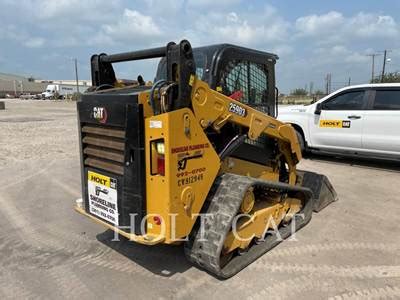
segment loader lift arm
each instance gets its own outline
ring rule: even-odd
[[[192,92],[192,106],[196,117],[204,129],[210,126],[215,130],[218,131],[228,122],[234,123],[248,128],[247,137],[252,140],[256,140],[262,133],[277,140],[281,150],[284,154],[287,163],[289,168],[290,183],[296,183],[296,170],[295,165],[302,159],[301,150],[294,130],[292,126],[281,122],[251,107],[211,89],[210,89],[206,83],[196,78],[190,81],[193,81]]]

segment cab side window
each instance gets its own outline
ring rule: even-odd
[[[244,103],[252,105],[252,104],[259,105],[266,102],[267,92],[267,84],[268,80],[267,75],[267,71],[264,65],[253,63],[254,62],[233,60],[227,66],[223,73],[221,80],[222,91],[225,95],[230,96],[236,93],[242,93],[241,101]]]
[[[364,94],[365,96],[365,91],[354,91],[350,92],[346,92],[337,96],[334,97],[324,102],[323,101],[322,108],[325,110],[363,110],[365,107],[365,101]]]
[[[400,110],[400,90],[377,90],[376,92],[375,99],[373,107],[374,110]]]

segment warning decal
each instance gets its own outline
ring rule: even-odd
[[[88,186],[89,208],[89,212],[101,218],[118,226],[118,217],[117,194],[117,180],[113,178],[106,176],[90,171],[88,171]]]
[[[322,127],[339,128],[350,128],[351,124],[351,121],[341,120],[320,120],[319,126]]]

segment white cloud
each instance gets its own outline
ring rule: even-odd
[[[187,0],[187,3],[188,7],[197,8],[207,8],[211,7],[215,9],[216,8],[220,7],[224,8],[231,7],[234,5],[238,4],[243,1],[241,0],[218,0],[220,1],[212,0]]]
[[[123,43],[135,41],[136,45],[141,45],[145,43],[151,42],[152,39],[162,37],[162,32],[158,25],[154,22],[153,17],[142,14],[135,10],[125,9],[121,19],[117,22],[113,24],[107,24],[102,26],[100,31],[91,41],[92,43],[109,44],[116,42],[121,42]]]
[[[333,11],[326,14],[320,15],[311,15],[298,18],[295,23],[295,26],[298,32],[303,36],[318,36],[330,33],[335,31],[339,27],[337,26],[341,26],[346,22],[342,14],[335,11]]]
[[[26,47],[31,48],[38,48],[42,47],[45,43],[45,39],[40,37],[31,37],[33,38],[29,38],[25,41],[23,43]]]
[[[234,12],[230,12],[227,16],[227,20],[228,22],[232,22],[235,23],[239,21],[239,19],[238,15]]]
[[[282,19],[274,8],[267,6],[256,15],[251,13],[231,11],[223,13],[221,12],[215,12],[197,16],[193,26],[187,32],[190,38],[193,38],[203,44],[217,43],[221,43],[225,42],[234,43],[250,47],[258,47],[267,45],[270,49],[278,43],[284,43],[288,36],[289,23]]]
[[[46,39],[46,46],[59,47],[75,47],[81,45],[85,45],[87,40],[91,38],[105,22],[111,22],[117,18],[117,13],[122,11],[122,7],[121,0],[115,0],[111,1],[105,0],[24,0],[17,1],[4,0],[0,0],[0,17],[2,21],[2,28],[9,26],[14,26],[19,27],[15,32],[6,35],[24,35],[19,40],[22,45],[29,47],[39,47],[44,41],[37,38],[38,32],[43,39]],[[10,12],[16,12],[19,18],[17,18]]]
[[[339,65],[343,63],[343,62],[348,63],[351,65],[369,62],[371,60],[367,56],[370,50],[361,51],[363,52],[352,50],[347,47],[343,45],[336,45],[331,47],[325,47],[317,48],[313,51],[315,55],[314,58],[320,63],[328,65],[335,64]]]
[[[399,26],[396,22],[391,16],[371,14],[367,14],[361,12],[354,17],[349,20],[348,25],[348,30],[354,30],[355,35],[365,38],[382,37],[394,37],[398,36],[399,32]]]
[[[368,13],[361,12],[351,17],[346,17],[341,13],[334,11],[332,11],[325,14],[317,15],[311,15],[298,18],[295,23],[296,36],[302,38],[306,37],[315,39],[316,43],[321,44],[335,44],[356,39],[368,39],[377,38],[379,39],[398,36],[400,28],[396,22],[391,16]]]
[[[26,1],[24,2],[28,2],[34,16],[43,21],[46,20],[70,21],[77,20],[83,20],[93,22],[98,22],[100,19],[107,20],[111,13],[119,8],[122,3],[118,0],[109,1],[105,0],[53,0],[36,0]]]
[[[271,47],[273,48],[267,49],[267,50],[273,53],[279,54],[278,55],[278,56],[283,58],[285,57],[293,54],[294,50],[293,46],[286,44],[278,44],[278,45]]]
[[[38,48],[42,47],[45,43],[46,39],[42,37],[33,36],[24,30],[23,29],[19,29],[17,26],[13,25],[7,25],[1,28],[0,29],[0,40],[2,39],[19,43],[29,48]]]
[[[184,0],[141,0],[145,2],[148,10],[147,13],[149,13],[161,15],[168,18],[172,15],[178,14],[182,9],[184,4]]]

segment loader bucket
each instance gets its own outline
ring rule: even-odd
[[[304,171],[298,171],[299,175],[301,175],[302,179],[302,186],[310,189],[313,193],[313,198],[314,202],[313,211],[318,212],[320,211],[331,203],[338,200],[337,194],[330,182],[328,178],[324,175],[312,172]]]

